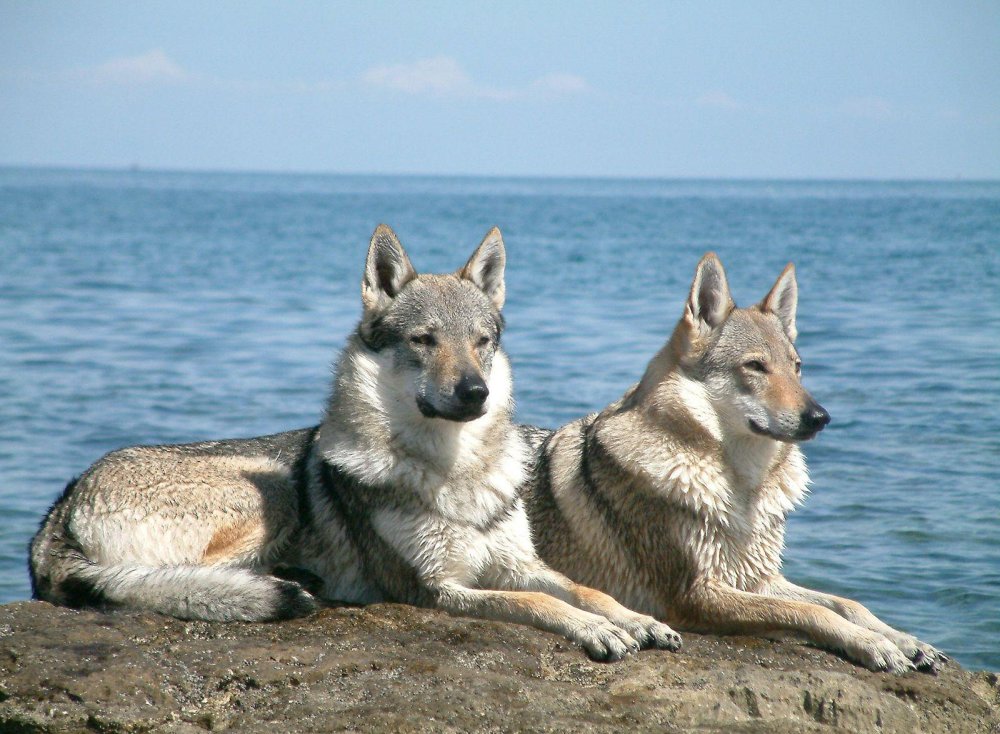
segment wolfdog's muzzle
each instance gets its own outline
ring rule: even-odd
[[[810,400],[805,409],[801,414],[799,428],[795,437],[798,440],[807,440],[812,438],[827,425],[831,420],[830,414],[820,405],[814,401]]]
[[[479,374],[469,373],[463,375],[455,386],[452,396],[445,400],[441,406],[436,406],[422,394],[417,397],[418,408],[425,417],[442,419],[463,422],[474,420],[485,414],[485,404],[490,392],[484,380]]]

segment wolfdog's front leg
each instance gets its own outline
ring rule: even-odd
[[[715,582],[695,587],[675,608],[687,627],[696,631],[727,634],[764,634],[776,632],[792,633],[822,647],[843,652],[848,658],[872,670],[903,673],[917,668],[891,640],[879,633],[853,623],[824,606],[800,600],[782,599],[757,593],[747,593]]]
[[[640,648],[638,643],[625,631],[602,616],[584,611],[544,593],[521,591],[499,591],[472,589],[449,583],[435,589],[436,606],[453,614],[493,620],[519,623],[560,634],[581,645],[592,659],[599,661],[617,661]]]
[[[853,600],[813,590],[793,584],[783,577],[777,577],[761,588],[761,593],[783,599],[802,601],[821,606],[831,610],[853,623],[882,635],[894,642],[909,659],[914,662],[920,671],[935,672],[938,664],[949,659],[946,655],[930,645],[922,642],[912,635],[899,631],[884,623],[862,604]]]
[[[603,616],[635,638],[642,648],[655,648],[676,651],[682,646],[681,636],[668,626],[649,616],[635,612],[623,606],[612,597],[598,590],[578,584],[540,562],[523,569],[521,573],[508,576],[506,582],[510,587],[530,591],[539,591],[555,597],[583,610]]]

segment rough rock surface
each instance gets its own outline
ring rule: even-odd
[[[556,636],[517,625],[477,621],[399,605],[331,608],[303,620],[270,624],[184,622],[147,613],[72,611],[36,601],[0,606],[0,732],[199,732],[210,730],[273,734],[345,731],[401,731],[590,732],[594,731],[725,732],[1000,732],[1000,685],[994,673],[971,673],[950,662],[937,677],[915,673],[900,677],[867,672],[823,651],[794,644],[687,634],[682,653],[645,651],[618,664],[591,663],[580,650]]]

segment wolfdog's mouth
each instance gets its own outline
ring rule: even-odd
[[[417,396],[416,401],[417,406],[423,416],[427,418],[439,418],[446,420],[457,422],[469,422],[478,419],[487,413],[485,405],[473,408],[459,408],[454,410],[444,411],[440,410],[431,404],[427,399],[422,396]]]
[[[811,430],[805,429],[799,431],[791,440],[796,442],[803,441],[807,441],[812,439],[818,434],[821,429]]]
[[[781,435],[771,431],[768,427],[760,425],[755,419],[751,418],[748,421],[748,425],[751,431],[758,435],[767,437],[778,441],[790,443],[795,443],[812,439],[818,434],[819,429],[815,430],[801,429],[793,435]]]
[[[751,431],[756,434],[773,438],[777,438],[767,427],[760,424],[753,418],[748,418],[748,425]]]

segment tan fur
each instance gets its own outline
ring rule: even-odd
[[[261,545],[265,536],[265,530],[263,524],[256,522],[246,522],[237,525],[221,528],[215,532],[208,544],[202,558],[202,563],[208,565],[233,560]]]

